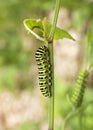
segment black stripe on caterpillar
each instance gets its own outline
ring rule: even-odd
[[[51,66],[49,58],[49,51],[47,47],[46,46],[42,46],[40,47],[39,47],[35,54],[36,62],[37,60],[38,69],[39,73],[38,71],[39,77],[39,83],[40,89],[42,93],[45,97],[50,97],[51,95],[51,86],[52,82],[51,79],[52,81],[51,70]]]

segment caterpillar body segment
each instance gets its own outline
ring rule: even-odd
[[[84,69],[83,71],[82,69],[78,77],[76,84],[75,89],[72,96],[71,101],[74,107],[77,108],[81,106],[82,104],[85,91],[85,90],[87,83],[88,71]]]
[[[51,78],[52,80],[51,71],[51,67],[49,57],[49,51],[47,47],[46,46],[42,46],[40,47],[39,47],[35,54],[36,62],[37,60],[38,69],[39,79],[39,83],[40,89],[42,93],[45,97],[50,97],[51,95],[51,85],[52,83]]]

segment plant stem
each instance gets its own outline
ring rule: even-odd
[[[78,113],[78,111],[77,110],[69,112],[64,121],[63,128],[63,130],[67,129],[66,128],[66,126],[69,120],[74,116],[76,116],[74,115]]]
[[[56,0],[55,15],[54,16],[53,25],[52,25],[49,37],[48,42],[49,54],[51,67],[52,77],[51,93],[51,95],[49,99],[49,114],[48,112],[49,116],[49,126],[48,130],[54,130],[54,61],[53,46],[53,39],[56,26],[57,22],[58,16],[60,5],[60,0]]]
[[[49,99],[49,129],[47,130],[54,130],[54,61],[53,48],[53,44],[49,44],[50,56],[50,61],[51,67],[52,71],[51,69],[52,73],[52,82],[51,91],[51,95]]]
[[[53,25],[52,25],[49,37],[51,39],[53,39],[54,35],[57,22],[59,12],[60,6],[60,4],[61,0],[56,0],[55,15],[54,13],[54,16]]]
[[[79,126],[79,130],[82,130],[82,116],[81,109],[78,113],[78,118]]]
[[[67,122],[71,117],[72,116],[75,114],[72,112],[70,112],[66,117],[64,121],[63,128],[63,130],[65,130]]]

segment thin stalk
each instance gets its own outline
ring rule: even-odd
[[[51,91],[51,95],[49,99],[49,129],[47,130],[54,130],[54,61],[53,48],[53,44],[49,44],[50,56],[50,61],[51,67],[52,71],[51,69],[52,73],[52,82]]]
[[[53,39],[56,26],[58,17],[59,10],[60,6],[60,1],[62,0],[56,0],[55,15],[54,16],[53,25],[52,25],[49,37],[48,42],[49,53],[50,59],[51,68],[52,70],[51,69],[52,75],[52,80],[51,91],[51,95],[49,99],[49,114],[48,112],[49,116],[49,126],[48,130],[54,130],[54,61],[53,46]]]
[[[79,130],[82,130],[83,129],[82,124],[82,115],[81,111],[79,111],[78,116],[79,128]]]
[[[55,15],[54,13],[53,27],[52,25],[49,37],[51,39],[53,39],[54,35],[57,22],[58,18],[59,11],[60,7],[60,4],[61,0],[56,0]]]
[[[71,118],[77,114],[78,114],[78,110],[74,110],[74,111],[69,112],[67,116],[65,118],[63,126],[63,130],[66,130],[66,127],[68,122]]]
[[[74,115],[74,112],[70,112],[66,117],[64,121],[63,128],[63,130],[67,129],[66,128],[67,123],[70,118]]]

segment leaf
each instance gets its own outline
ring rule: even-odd
[[[57,27],[56,28],[54,36],[55,41],[56,40],[66,38],[70,39],[75,41],[75,40],[69,33],[64,30]]]
[[[39,19],[35,20],[37,19],[25,19],[23,22],[25,27],[28,31],[29,32],[33,35],[38,39],[42,41],[44,41],[44,40],[40,35],[39,37],[40,33],[39,32],[35,32],[35,29],[37,29],[41,32],[43,33],[43,28],[42,21]]]
[[[25,19],[24,21],[24,25],[28,31],[38,39],[42,41],[44,41],[45,38],[47,40],[49,37],[50,31],[52,26],[50,22],[45,18],[43,20],[37,19],[38,20],[34,19]],[[72,40],[75,40],[69,33],[64,30],[60,29],[61,28],[56,27],[54,35],[54,40],[63,39],[64,38],[68,38]],[[34,29],[40,29],[38,30],[42,32],[42,34],[40,37],[40,32],[38,35],[37,32],[34,31]]]
[[[54,35],[54,40],[63,39],[64,38],[68,38],[75,41],[75,40],[69,33],[64,30],[57,27],[56,27]],[[52,26],[48,20],[47,22],[45,18],[43,21],[44,30],[44,34],[43,32],[45,38],[47,39],[49,36],[50,31]]]
[[[25,19],[24,21],[24,25],[28,27],[27,28],[31,29],[32,30],[36,28],[41,29],[39,30],[43,31],[43,27],[42,22],[40,19],[35,20],[37,19]]]

